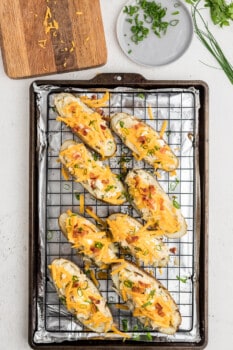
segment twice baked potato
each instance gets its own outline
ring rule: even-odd
[[[179,163],[178,159],[174,153],[169,146],[159,134],[159,133],[150,126],[141,120],[131,115],[124,113],[117,113],[111,116],[111,127],[114,132],[118,135],[128,148],[132,150],[134,155],[136,159],[140,160],[144,160],[151,165],[156,169],[161,169],[169,172],[174,170],[178,167]]]
[[[49,267],[53,283],[57,291],[59,297],[66,307],[69,312],[73,314],[78,321],[86,327],[95,332],[101,333],[110,331],[112,329],[113,319],[105,299],[100,293],[94,284],[80,269],[77,265],[70,261],[62,258],[53,260]]]
[[[124,260],[123,262],[112,265],[112,270],[111,275],[116,291],[126,303],[133,314],[133,316],[138,318],[142,324],[162,333],[171,334],[175,333],[181,323],[181,316],[177,305],[166,288],[154,277],[134,264]]]
[[[86,190],[97,199],[98,199],[111,204],[120,205],[126,201],[125,195],[125,189],[122,183],[118,178],[116,174],[112,173],[111,169],[102,162],[94,159],[92,153],[88,151],[84,144],[76,142],[72,140],[66,140],[62,145],[59,154],[59,159],[70,175],[72,175],[75,181],[81,183]]]
[[[126,214],[118,213],[110,215],[107,219],[107,223],[111,232],[113,242],[118,242],[122,248],[126,249],[140,264],[148,265],[156,267],[163,267],[167,265],[169,261],[169,250],[168,246],[164,243],[160,235],[162,233],[159,231],[150,231],[145,227],[137,220],[133,218]]]
[[[124,182],[127,184],[129,194],[132,200],[132,204],[146,222],[150,224],[150,228],[160,230],[162,234],[170,238],[178,238],[184,235],[187,231],[187,225],[180,209],[175,206],[173,202],[164,191],[152,174],[142,169],[136,169],[129,171]]]
[[[69,93],[60,93],[55,96],[54,101],[56,109],[59,114],[56,120],[63,122],[71,128],[72,132],[76,134],[83,142],[98,153],[104,158],[113,156],[116,150],[116,143],[110,129],[100,113],[88,107],[80,98]]]

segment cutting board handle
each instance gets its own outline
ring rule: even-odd
[[[110,85],[117,86],[121,85],[121,82],[124,86],[127,85],[131,85],[135,86],[138,84],[142,84],[148,82],[142,75],[135,73],[101,73],[96,76],[92,79],[90,81],[91,84],[96,85]]]

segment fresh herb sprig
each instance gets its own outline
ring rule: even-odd
[[[221,27],[225,26],[229,26],[231,21],[233,20],[233,3],[227,4],[225,0],[204,0],[204,7],[209,8],[212,22],[216,25],[218,25]],[[199,0],[184,0],[187,1],[185,2],[194,6],[201,1]]]
[[[202,43],[211,54],[216,60],[232,84],[233,84],[233,65],[229,62],[224,53],[220,45],[210,30],[208,26],[208,24],[204,19],[201,13],[197,7],[199,3],[199,1],[198,1],[195,6],[192,7],[192,12],[191,10],[193,21],[194,29],[197,36]],[[201,24],[198,24],[198,18],[199,20]]]

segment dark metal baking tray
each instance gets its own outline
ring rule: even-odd
[[[117,73],[112,73],[110,74],[101,74],[90,80],[72,81],[64,81],[56,80],[52,81],[44,80],[35,81],[31,86],[30,91],[30,167],[29,230],[30,239],[29,260],[30,264],[29,277],[29,342],[32,348],[37,349],[90,349],[95,347],[99,349],[116,349],[119,347],[123,349],[135,349],[139,348],[158,349],[202,349],[207,345],[208,327],[208,321],[207,317],[208,305],[208,191],[208,128],[209,124],[208,117],[208,86],[203,81],[165,81],[147,80],[139,74]],[[38,281],[41,281],[41,253],[39,247],[39,221],[38,208],[39,188],[38,184],[39,180],[38,165],[38,125],[37,123],[39,114],[36,97],[35,86],[56,86],[58,92],[75,88],[83,89],[88,91],[92,90],[113,89],[118,87],[131,88],[136,91],[158,89],[196,89],[199,93],[200,107],[198,110],[198,128],[197,132],[198,136],[194,143],[194,151],[199,155],[196,159],[199,170],[198,199],[198,206],[200,210],[195,218],[197,222],[196,226],[199,233],[198,238],[199,242],[198,249],[199,249],[198,258],[195,262],[198,266],[198,275],[199,285],[197,299],[198,299],[197,322],[199,326],[199,330],[200,338],[198,342],[178,341],[171,342],[162,340],[161,342],[130,341],[122,342],[122,340],[100,339],[85,339],[73,341],[68,341],[48,343],[46,341],[39,343],[34,342],[34,334],[37,326],[38,316],[37,309],[38,285]]]

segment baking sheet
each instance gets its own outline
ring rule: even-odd
[[[122,330],[122,319],[128,319],[128,332],[134,342],[141,341],[153,344],[174,343],[200,343],[201,339],[199,292],[200,224],[200,208],[199,157],[197,145],[199,140],[199,119],[200,101],[199,90],[193,87],[185,88],[170,88],[143,90],[120,87],[111,89],[111,97],[108,106],[103,109],[106,116],[122,111],[133,114],[145,120],[159,131],[164,120],[168,121],[167,131],[164,137],[180,159],[180,166],[175,177],[161,171],[158,180],[170,197],[176,196],[176,200],[180,203],[182,212],[186,219],[188,226],[188,234],[179,239],[166,239],[170,248],[176,247],[176,254],[171,254],[169,265],[163,269],[144,267],[155,275],[169,291],[179,306],[182,318],[182,323],[178,332],[173,336],[168,336],[149,330],[145,330],[128,311],[116,309],[115,304],[123,303],[113,290],[110,278],[99,280],[101,293],[106,297],[113,315],[116,325]],[[57,219],[60,214],[68,209],[79,212],[79,203],[76,194],[85,193],[85,205],[91,206],[96,214],[102,218],[106,218],[110,213],[122,211],[138,218],[138,214],[127,203],[119,207],[98,202],[94,199],[78,184],[70,180],[66,181],[62,178],[60,165],[57,160],[60,147],[64,140],[72,138],[76,139],[67,127],[56,120],[57,115],[54,109],[53,101],[55,94],[65,90],[73,93],[102,96],[103,92],[75,87],[62,88],[55,85],[38,85],[34,83],[33,87],[37,109],[37,137],[35,141],[37,146],[38,188],[38,230],[39,276],[37,281],[35,302],[36,308],[36,319],[33,340],[34,344],[56,344],[66,341],[85,340],[94,338],[117,339],[122,342],[116,335],[111,333],[99,335],[85,329],[75,322],[73,318],[59,301],[50,279],[47,266],[57,257],[69,258],[83,268],[83,261],[75,252],[60,232]],[[142,167],[148,169],[152,169],[143,162],[136,161],[132,158],[131,153],[116,136],[117,144],[117,155],[109,160],[109,164],[115,173],[121,173],[122,157],[127,158],[125,165],[128,169]],[[149,104],[153,111],[154,119],[150,119],[148,115],[148,108]],[[92,267],[98,276],[98,269]],[[179,182],[174,189],[177,178]],[[181,281],[186,278],[186,283]],[[131,259],[130,255],[125,257]]]

